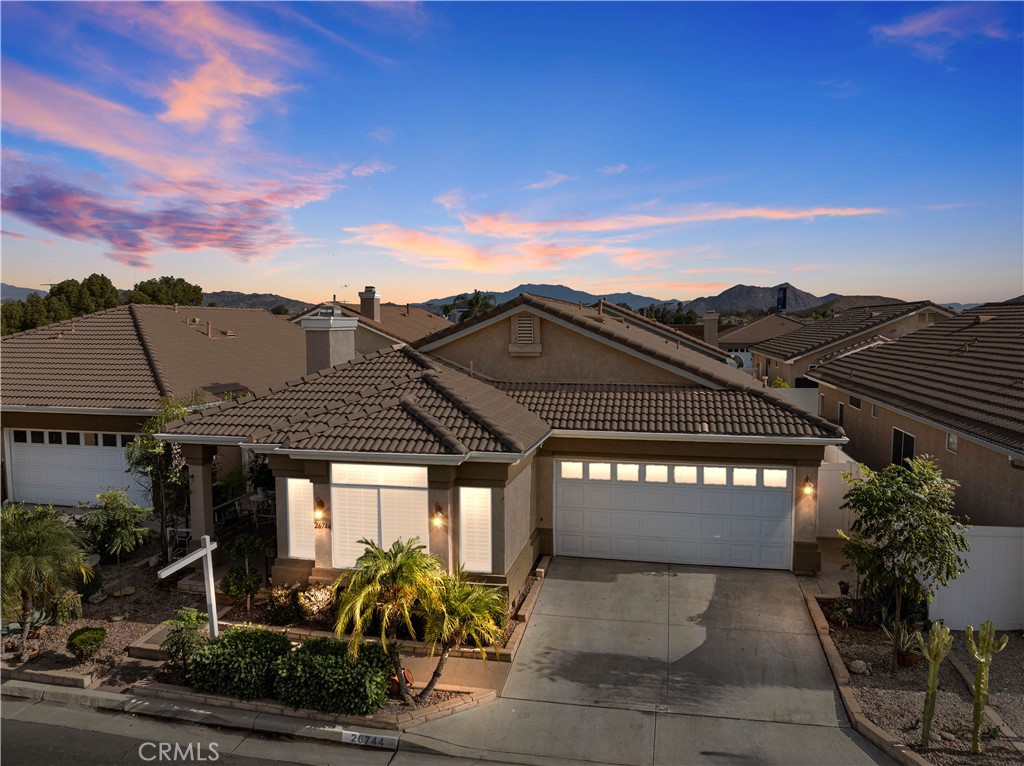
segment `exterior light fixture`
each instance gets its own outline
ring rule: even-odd
[[[808,475],[806,476],[803,484],[803,491],[804,495],[809,496],[813,495],[815,490],[814,484]]]
[[[326,515],[326,505],[322,497],[316,496],[314,503],[314,511],[313,516],[315,529],[331,529],[330,521],[325,519]]]
[[[436,504],[431,520],[432,527],[439,529],[444,527],[445,523],[445,515],[441,505],[440,504]]]

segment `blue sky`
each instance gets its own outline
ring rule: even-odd
[[[478,288],[504,290],[523,282],[560,282],[596,293],[631,291],[666,299],[713,294],[736,283],[771,285],[786,281],[816,293],[871,294],[950,301],[1000,300],[1024,292],[1024,57],[1021,4],[777,3],[343,4],[327,3],[131,4],[3,2],[3,281],[26,286],[103,271],[123,288],[156,275],[175,274],[212,289],[270,292],[312,301],[376,285],[386,301],[416,301]]]

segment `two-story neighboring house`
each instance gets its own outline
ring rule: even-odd
[[[911,303],[898,303],[852,308],[830,319],[807,324],[793,331],[750,347],[755,377],[762,379],[766,378],[769,384],[780,378],[791,387],[815,387],[815,383],[806,377],[806,373],[825,362],[856,350],[897,339],[942,319],[952,316],[955,312],[927,301]]]
[[[724,332],[719,336],[718,345],[724,350],[740,358],[743,362],[743,368],[752,369],[753,365],[750,350],[755,345],[798,330],[804,326],[805,322],[785,314],[777,314],[766,315],[741,326]]]
[[[826,447],[846,443],[840,428],[791,404],[728,363],[728,356],[701,343],[688,343],[624,314],[524,294],[482,315],[408,344],[352,356],[354,320],[326,307],[301,320],[307,334],[308,374],[293,382],[238,402],[207,409],[167,427],[165,438],[181,443],[193,477],[191,530],[194,541],[214,527],[207,487],[208,466],[218,445],[232,445],[267,455],[276,479],[278,557],[274,577],[284,580],[332,579],[355,563],[364,537],[389,546],[395,539],[417,537],[448,566],[462,565],[477,578],[517,591],[540,554],[792,570],[818,569],[815,485]]]
[[[854,353],[807,373],[819,386],[822,415],[842,425],[851,441],[844,451],[875,470],[923,453],[935,456],[946,477],[959,481],[955,508],[973,524],[1024,527],[1024,296],[1006,302],[985,304],[884,345]]]

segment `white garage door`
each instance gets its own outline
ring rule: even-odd
[[[111,488],[125,488],[134,502],[148,506],[148,500],[134,476],[126,471],[124,448],[132,438],[132,434],[7,429],[5,435],[11,482],[9,494],[13,500],[21,502],[73,506],[81,502],[95,502],[96,495]]]
[[[555,554],[560,555],[657,562],[781,569],[791,568],[793,481],[791,469],[713,465],[687,465],[570,460],[558,460],[555,469]]]

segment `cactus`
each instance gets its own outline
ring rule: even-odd
[[[926,641],[919,632],[914,634],[921,653],[929,662],[929,668],[923,720],[922,748],[927,748],[929,744],[931,727],[934,715],[938,684],[939,670],[940,663],[944,660],[951,650],[953,639],[949,629],[937,621],[933,622]]]
[[[980,739],[982,719],[988,693],[989,670],[993,655],[1003,650],[1008,642],[1008,636],[1004,635],[998,642],[995,638],[995,629],[992,621],[987,621],[980,626],[978,633],[978,640],[975,644],[973,626],[968,626],[966,630],[966,640],[969,651],[978,664],[975,677],[972,743],[972,752],[977,755],[981,753],[981,743]]]

